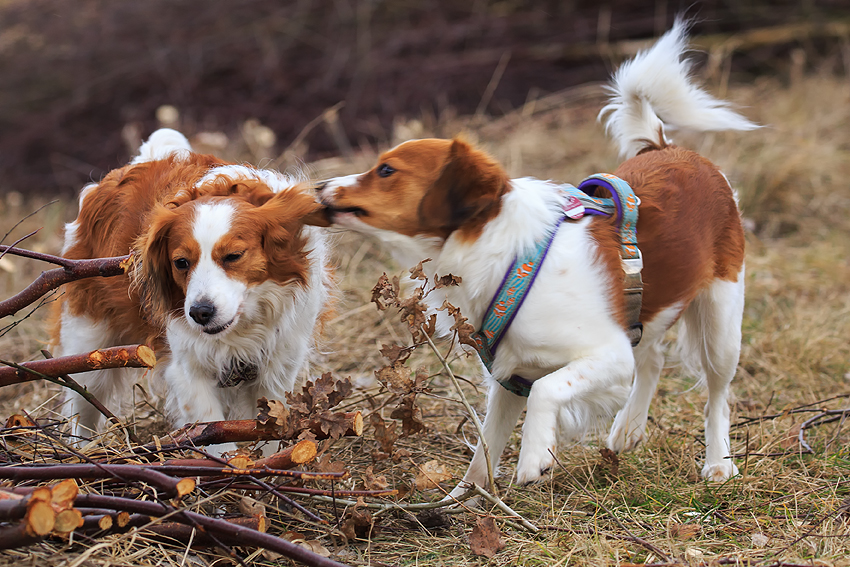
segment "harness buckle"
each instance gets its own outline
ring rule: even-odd
[[[637,258],[626,258],[622,259],[623,268],[626,275],[634,274],[638,274],[643,270],[643,265],[642,252],[638,249],[638,254]]]

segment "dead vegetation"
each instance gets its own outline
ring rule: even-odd
[[[348,479],[333,481],[334,499],[318,492],[298,501],[329,524],[313,521],[267,490],[251,491],[250,498],[265,508],[266,531],[350,565],[552,565],[655,564],[850,565],[850,431],[844,410],[850,406],[850,204],[846,187],[850,172],[850,85],[845,74],[833,75],[834,60],[822,70],[803,67],[799,73],[729,86],[719,94],[736,102],[747,116],[766,126],[757,132],[674,138],[715,160],[738,189],[748,230],[747,293],[742,361],[734,383],[733,450],[742,475],[720,485],[700,481],[703,394],[677,365],[666,370],[651,409],[648,441],[635,451],[618,457],[601,451],[597,440],[563,450],[552,478],[540,486],[520,487],[510,483],[518,452],[518,434],[508,446],[497,482],[501,499],[537,530],[524,529],[517,518],[485,500],[483,511],[432,509],[427,504],[440,498],[464,473],[476,432],[438,360],[426,345],[401,353],[414,339],[394,308],[378,312],[369,295],[381,273],[398,274],[407,267],[393,266],[383,250],[351,234],[335,236],[342,295],[337,317],[329,322],[320,360],[310,372],[313,380],[326,372],[351,379],[352,391],[335,408],[341,412],[363,411],[365,436],[318,443],[318,471],[349,470]],[[612,170],[617,160],[596,119],[602,92],[589,86],[532,101],[499,119],[423,115],[397,124],[391,140],[430,135],[449,136],[461,131],[490,150],[514,174],[576,182],[591,172]],[[0,565],[209,565],[238,561],[215,547],[190,548],[187,541],[132,529],[96,540],[51,534],[39,544],[0,553]],[[37,381],[0,388],[0,408],[5,416],[26,412],[49,430],[63,430],[56,415],[59,387]],[[19,363],[36,358],[45,341],[42,307],[16,325],[0,330],[0,355]],[[13,240],[43,226],[25,245],[41,253],[59,250],[58,228],[75,214],[74,204],[57,203],[27,219],[8,237]],[[194,497],[193,509],[207,516],[237,513],[246,502],[246,484],[214,481]],[[32,259],[0,258],[0,297],[5,298],[32,282],[43,267]],[[129,418],[144,441],[163,424],[155,396],[144,382]],[[312,178],[363,170],[375,157],[366,151],[307,164]],[[483,409],[476,362],[457,356],[448,360],[472,406]],[[2,218],[9,227],[44,203],[6,193]],[[278,555],[235,543],[232,548],[237,559],[252,565],[286,564]],[[117,452],[127,441],[115,428],[87,450]],[[20,431],[5,431],[2,454],[21,456]],[[357,490],[398,490],[394,498],[358,500]],[[374,373],[400,361],[406,381]],[[103,490],[103,480],[84,480],[79,490],[89,494]],[[303,486],[321,492],[329,485]],[[449,343],[435,345],[446,354]],[[716,75],[711,85],[726,84]]]

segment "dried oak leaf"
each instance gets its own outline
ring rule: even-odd
[[[365,507],[365,503],[362,497],[360,497],[354,507],[349,509],[340,527],[340,531],[350,540],[358,538],[365,538],[378,533],[378,527],[371,515]]]
[[[257,405],[259,412],[257,417],[258,427],[264,429],[279,427],[285,428],[288,427],[290,414],[288,408],[281,402],[277,400],[271,400],[263,397],[258,400]]]
[[[418,490],[425,490],[437,488],[440,483],[451,479],[452,475],[443,464],[436,460],[430,460],[420,467],[420,471],[415,480],[415,485]]]
[[[435,285],[434,289],[440,289],[446,287],[457,286],[462,282],[462,278],[459,276],[455,276],[450,274],[443,276],[435,276]]]
[[[780,441],[780,445],[784,450],[795,449],[800,445],[799,436],[802,424],[794,424],[786,433],[784,437]]]
[[[388,488],[389,484],[386,479],[386,475],[375,475],[372,469],[372,466],[367,466],[362,477],[363,485],[366,490],[385,490]]]
[[[351,383],[350,377],[346,377],[346,378],[334,381],[334,390],[328,396],[329,407],[332,408],[336,406],[351,393],[353,389]]]
[[[329,410],[324,410],[315,416],[323,433],[327,434],[330,439],[338,439],[344,436],[348,430],[350,425],[350,421],[343,414],[335,413]]]
[[[500,531],[497,526],[493,517],[489,516],[485,517],[477,517],[476,524],[469,537],[470,548],[473,554],[489,558],[493,558],[499,551],[503,549],[506,545],[502,539]]]
[[[371,423],[375,430],[375,438],[381,450],[389,456],[393,451],[395,442],[398,438],[398,434],[396,433],[397,423],[393,422],[387,424],[377,413],[373,413],[370,418]]]
[[[371,302],[375,303],[378,309],[382,311],[387,309],[390,305],[397,305],[398,301],[399,285],[398,278],[394,276],[392,283],[385,272],[378,280],[372,291]]]
[[[701,526],[697,524],[674,524],[670,526],[670,535],[675,538],[682,540],[693,539],[701,532]]]
[[[414,382],[411,378],[411,370],[401,362],[397,362],[390,366],[386,366],[375,372],[376,379],[380,382],[392,393],[402,395],[409,394],[415,386]]]
[[[475,332],[475,328],[467,322],[467,318],[463,316],[459,308],[455,307],[446,300],[438,310],[447,310],[449,315],[453,317],[455,321],[454,325],[449,330],[457,332],[459,343],[478,348],[471,335]]]
[[[402,436],[405,437],[421,431],[425,431],[427,428],[423,420],[421,410],[415,404],[415,394],[406,395],[390,415],[390,418],[402,421]]]
[[[602,466],[606,469],[611,476],[615,477],[619,476],[619,458],[617,453],[608,448],[604,447],[599,449],[602,462]]]
[[[421,327],[428,323],[426,315],[428,307],[421,301],[424,296],[424,292],[422,288],[416,288],[411,296],[398,301],[400,320],[407,325],[410,332],[415,338],[419,336],[421,332]]]
[[[380,350],[381,355],[389,360],[391,364],[400,363],[404,363],[409,357],[413,350],[413,347],[404,347],[393,344],[384,344]]]
[[[315,461],[315,467],[318,472],[323,473],[341,473],[346,471],[345,463],[339,461],[335,461],[328,455],[324,455]]]
[[[418,263],[416,266],[409,269],[410,277],[413,280],[423,280],[427,281],[428,279],[427,275],[424,274],[423,269],[423,264],[432,260],[428,258]]]

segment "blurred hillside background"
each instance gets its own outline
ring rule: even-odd
[[[725,78],[745,82],[758,74],[787,77],[795,60],[830,59],[838,67],[850,65],[850,3],[846,0],[612,0],[498,0],[396,0],[374,1],[342,0],[205,0],[1,0],[0,15],[0,192],[15,190],[27,194],[73,194],[85,183],[124,163],[140,140],[161,124],[179,126],[203,150],[215,152],[241,144],[244,158],[254,162],[270,157],[273,165],[385,147],[393,141],[394,121],[413,118],[439,123],[451,115],[501,116],[532,101],[577,85],[606,80],[609,71],[645,41],[667,30],[678,12],[697,18],[693,34],[703,36]]]

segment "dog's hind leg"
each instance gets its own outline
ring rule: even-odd
[[[487,411],[483,425],[483,434],[486,439],[491,462],[495,474],[495,468],[526,402],[526,398],[513,394],[496,382],[492,380],[488,394]],[[449,494],[453,497],[458,497],[466,491],[469,483],[474,483],[486,489],[490,489],[485,454],[481,440],[479,439],[470,465],[461,483]]]
[[[679,339],[685,352],[700,362],[706,379],[708,398],[705,408],[706,459],[701,475],[708,480],[723,481],[738,473],[738,469],[730,457],[731,451],[729,432],[730,423],[729,386],[736,372],[741,346],[741,327],[744,303],[744,271],[742,267],[736,282],[717,280],[699,294],[683,313],[683,326]]]
[[[633,385],[627,403],[617,414],[608,437],[607,446],[616,453],[633,449],[645,439],[645,434],[648,412],[664,363],[664,335],[681,313],[683,305],[677,304],[661,312],[650,321],[645,323],[642,340],[634,350],[636,371]]]
[[[56,354],[62,356],[85,353],[97,349],[116,345],[112,334],[104,323],[98,323],[84,316],[71,315],[66,308],[61,315],[60,340]],[[99,401],[116,414],[120,413],[120,403],[122,395],[126,389],[126,371],[119,369],[112,369],[75,374],[74,379],[83,386]],[[77,419],[72,422],[72,433],[78,441],[96,432],[101,416],[99,411],[81,396],[68,389],[65,398],[66,408],[63,413],[69,416],[77,415]]]

